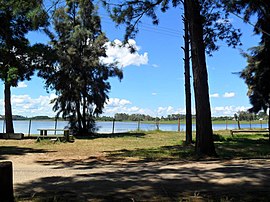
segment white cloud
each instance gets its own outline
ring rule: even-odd
[[[156,68],[160,66],[156,64],[151,64],[153,65],[151,66]]]
[[[158,94],[155,92],[153,92],[152,95],[155,96]]]
[[[210,94],[210,97],[213,98],[218,98],[219,96],[219,94],[217,93],[213,93],[215,94]]]
[[[144,114],[154,116],[156,116],[156,112],[146,108],[141,108],[137,106],[132,105],[132,102],[128,100],[124,99],[116,98],[110,98],[105,106],[103,115],[109,116],[113,116],[117,113],[136,114]]]
[[[172,106],[161,106],[155,109],[146,108],[142,108],[133,104],[130,100],[117,98],[110,98],[105,106],[103,115],[109,116],[113,116],[117,113],[137,114],[137,113],[141,114],[145,114],[154,117],[158,116],[159,117],[163,116],[165,117],[170,114],[185,114],[185,108],[175,108]],[[55,94],[51,94],[46,96],[40,96],[36,98],[33,98],[28,95],[12,95],[12,109],[14,115],[21,115],[29,117],[41,115],[45,115],[53,117],[55,114],[52,110],[53,104],[49,104],[51,100],[57,96]],[[212,116],[232,116],[239,111],[245,111],[251,107],[249,106],[218,106],[211,108]],[[4,109],[3,98],[0,101],[0,114],[4,114]],[[195,114],[195,109],[192,109],[192,114]]]
[[[26,88],[27,86],[28,85],[24,82],[19,82],[17,87],[20,88]]]
[[[129,44],[123,45],[121,41],[117,39],[113,41],[113,45],[111,42],[107,42],[105,46],[107,47],[107,57],[102,57],[101,60],[104,63],[112,63],[116,62],[121,67],[126,67],[132,65],[139,66],[143,65],[148,64],[148,53],[146,52],[142,54],[139,54],[140,47],[136,45],[136,41],[131,39],[129,40]],[[129,45],[133,47],[135,50],[135,52],[131,54],[130,50]]]
[[[57,95],[51,94],[47,96],[40,96],[36,98],[33,98],[28,95],[12,95],[11,99],[12,107],[12,111],[14,115],[21,115],[29,117],[41,115],[54,116],[55,114],[52,110],[53,104],[50,104],[51,99],[55,97]],[[3,100],[0,100],[2,105],[0,111],[1,114],[4,114],[3,107]]]
[[[241,106],[221,106],[217,107],[213,107],[212,110],[212,116],[232,116],[239,111],[245,111],[249,109],[251,107]]]
[[[156,113],[157,113],[159,117],[164,116],[166,116],[172,114],[183,114],[185,113],[185,109],[179,108],[180,109],[175,109],[171,106],[167,106],[169,107],[158,107],[157,111],[156,109]]]
[[[233,92],[227,92],[222,96],[225,98],[230,98],[235,97],[235,93]]]
[[[114,107],[123,106],[127,105],[132,104],[129,100],[116,98],[110,98],[107,102],[107,106],[110,107]]]

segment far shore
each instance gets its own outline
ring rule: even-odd
[[[178,120],[162,120],[156,121],[140,120],[141,123],[151,124],[155,123],[156,124],[178,124]],[[13,121],[31,121],[54,121],[57,119],[53,118],[39,119],[33,118],[35,119],[29,118],[22,118],[20,119],[13,119]],[[268,120],[254,120],[248,121],[244,120],[239,122],[241,123],[239,124],[267,124],[268,122]],[[238,122],[234,120],[218,120],[214,119],[216,120],[212,120],[212,124],[238,124]],[[115,120],[115,122],[139,122],[138,120],[133,120]],[[114,120],[96,120],[96,122],[111,122]],[[180,119],[180,124],[185,124],[186,120],[184,119]],[[67,121],[61,118],[58,118],[57,121]],[[196,124],[196,120],[194,118],[191,123]],[[4,119],[0,119],[0,121],[4,121]]]

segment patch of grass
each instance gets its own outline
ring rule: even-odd
[[[226,141],[227,138],[221,135],[217,134],[213,134],[213,138],[215,142],[219,141],[220,142]]]
[[[241,202],[252,202],[256,201],[265,202],[269,201],[270,194],[266,191],[247,191],[243,190],[241,193],[237,192],[225,193],[227,192],[212,192],[196,193],[195,192],[193,196],[191,193],[181,197],[180,196],[178,201],[186,201],[193,202],[191,201],[202,202],[236,202],[234,201]]]
[[[111,157],[117,157],[115,158],[123,157],[121,158],[130,157],[137,158],[151,161],[153,160],[157,160],[178,159],[193,160],[195,156],[195,151],[194,146],[190,145],[190,146],[175,145],[173,146],[165,146],[154,148],[143,149],[125,150],[120,150],[116,151],[108,152],[108,156]]]
[[[133,132],[114,134],[102,134],[97,137],[77,139],[72,144],[68,143],[52,143],[49,141],[42,141],[38,143],[34,140],[0,140],[0,159],[8,159],[8,156],[32,153],[38,151],[44,153],[43,157],[47,159],[86,159],[92,156],[100,156],[112,158],[130,158],[128,157],[151,160],[164,159],[173,159],[186,160],[195,159],[195,150],[194,145],[189,146],[184,144],[185,134],[184,132],[147,131],[141,131],[139,132]],[[238,134],[233,137],[230,135],[230,131],[223,130],[221,131],[215,131],[214,138],[217,152],[221,158],[266,158],[270,157],[270,145],[268,142],[268,137],[262,134]],[[192,137],[196,137],[194,133]]]
[[[60,143],[58,142],[54,144],[49,141],[42,141],[38,143],[35,139],[17,140],[0,140],[0,148],[6,146],[10,146],[16,148],[16,150],[22,148],[27,151],[26,149],[41,149],[45,151],[54,151],[53,153],[48,152],[43,158],[50,159],[75,159],[77,158],[82,159],[89,158],[89,156],[105,156],[107,153],[107,151],[131,150],[142,149],[146,149],[157,148],[165,146],[170,146],[178,144],[184,140],[185,134],[176,132],[149,131],[145,132],[139,131],[141,132],[132,132],[116,134],[104,134],[97,137],[76,139],[74,143]],[[5,155],[8,155],[8,152],[5,152]],[[1,152],[0,157],[1,159]]]
[[[270,156],[270,145],[268,141],[269,140],[261,139],[256,139],[240,138],[237,138],[223,142],[219,142],[215,143],[217,152],[221,158],[269,158]]]
[[[34,194],[31,196],[23,196],[17,197],[15,198],[15,202],[78,202],[78,201],[82,202],[86,202],[87,200],[86,198],[82,196],[78,193],[65,191],[61,191],[59,192],[47,193],[49,192],[43,193]],[[96,202],[98,201],[97,199]]]
[[[241,193],[237,193],[207,192],[201,193],[197,192],[193,193],[182,193],[176,194],[179,196],[162,196],[156,195],[146,199],[140,197],[140,196],[129,198],[121,198],[121,195],[102,197],[103,196],[97,197],[84,197],[79,193],[65,192],[45,193],[37,195],[20,197],[15,198],[15,202],[84,202],[89,201],[96,202],[119,201],[158,201],[175,202],[177,201],[182,202],[186,201],[187,202],[230,202],[234,201],[241,202],[252,202],[257,201],[264,202],[268,202],[270,197],[270,193],[266,191],[244,191],[244,189]]]

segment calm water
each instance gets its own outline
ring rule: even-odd
[[[45,128],[55,128],[62,129],[66,127],[68,125],[66,121],[59,121],[56,123],[53,121],[31,121],[31,125],[30,126],[30,121],[14,121],[14,128],[15,132],[20,133],[24,133],[25,135],[29,134],[29,130],[31,135],[32,134],[38,134],[38,130],[36,129]],[[155,123],[151,124],[147,124],[142,122],[140,124],[137,122],[115,122],[114,131],[115,132],[122,132],[138,130],[138,129],[147,131],[150,130],[156,130],[157,128],[156,124]],[[111,122],[97,122],[97,126],[100,130],[97,132],[104,133],[111,133],[113,129],[113,123]],[[227,128],[225,123],[223,124],[214,124],[213,126],[213,130],[234,129],[238,127],[236,123],[234,124],[229,124],[228,123]],[[163,131],[177,131],[178,129],[178,125],[176,124],[160,124],[159,129]],[[262,126],[261,124],[252,124],[251,127],[254,128],[267,128],[267,124],[263,122]],[[5,130],[4,126],[3,125],[3,121],[0,121],[0,132],[4,132]],[[250,124],[241,124],[241,128],[250,128]],[[180,126],[180,130],[185,132],[185,124],[181,124]],[[193,130],[195,130],[195,125],[193,125]]]

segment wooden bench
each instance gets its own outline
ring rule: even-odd
[[[269,133],[269,130],[243,130],[237,129],[239,130],[230,130],[232,136],[233,138],[233,134],[236,133]]]
[[[56,141],[61,141],[63,139],[67,141],[68,141],[69,137],[69,129],[37,129],[40,133],[37,138],[38,143],[39,141],[44,139],[49,138]],[[63,134],[56,134],[56,132],[60,132],[58,131],[63,131]],[[48,134],[48,132],[54,132],[54,134]]]

